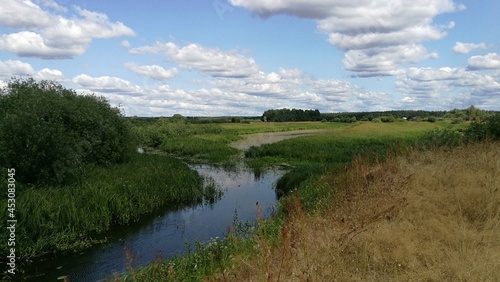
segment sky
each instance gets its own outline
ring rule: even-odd
[[[265,110],[282,108],[317,109],[323,112],[338,112],[403,110],[440,110],[463,109],[473,105],[484,110],[500,110],[500,0],[272,0],[108,0],[104,1],[58,0],[0,0],[0,86],[4,86],[12,77],[55,81],[84,95],[91,94],[102,96],[128,116],[170,116],[177,114],[188,116],[260,116]]]

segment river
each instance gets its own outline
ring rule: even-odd
[[[263,217],[269,216],[277,202],[277,198],[274,188],[275,183],[285,172],[276,168],[256,175],[241,163],[237,167],[230,170],[226,170],[208,165],[197,165],[191,167],[208,181],[213,181],[224,193],[219,200],[211,204],[202,204],[177,210],[164,209],[144,217],[140,222],[114,228],[105,235],[111,238],[110,243],[92,248],[80,254],[67,255],[43,261],[36,262],[29,270],[30,274],[36,275],[29,280],[36,281],[56,281],[58,277],[67,276],[70,281],[96,281],[111,277],[116,273],[125,271],[128,263],[135,267],[147,264],[158,258],[168,258],[176,255],[180,255],[187,251],[186,244],[194,246],[196,242],[206,242],[215,237],[224,238],[228,228],[233,224],[236,214],[239,221],[255,221],[258,207],[262,212]],[[319,131],[296,131],[292,132],[267,133],[247,135],[242,139],[230,145],[236,148],[245,150],[252,146],[275,142],[290,138],[316,133]]]

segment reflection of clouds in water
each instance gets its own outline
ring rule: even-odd
[[[195,170],[201,175],[208,178],[213,180],[218,187],[221,191],[226,191],[231,189],[235,189],[243,185],[247,186],[251,184],[254,180],[254,173],[248,170],[244,169],[240,167],[233,171],[228,171],[221,168],[217,168],[207,165],[199,165],[192,167]]]
[[[129,228],[116,236],[121,239],[112,242],[105,248],[88,252],[75,258],[61,258],[50,267],[52,272],[54,265],[63,266],[65,276],[70,274],[74,281],[95,281],[103,278],[107,275],[125,270],[124,246],[128,243],[128,249],[132,251],[141,265],[155,260],[160,251],[166,258],[186,252],[186,241],[193,247],[196,241],[202,242],[208,242],[211,238],[222,237],[227,233],[227,228],[232,225],[236,209],[239,222],[254,222],[257,214],[256,202],[258,202],[264,218],[269,216],[277,200],[273,185],[284,172],[277,170],[262,171],[260,178],[256,178],[254,174],[242,165],[230,171],[206,165],[192,166],[199,174],[213,179],[218,187],[224,192],[223,198],[212,205],[199,205],[174,211],[168,210],[147,222],[143,222]],[[57,280],[58,274],[48,271],[47,279]]]

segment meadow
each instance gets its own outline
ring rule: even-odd
[[[391,246],[392,232],[405,233],[419,228],[423,221],[416,221],[417,216],[404,220],[399,230],[383,231],[378,238],[369,238],[381,222],[390,226],[407,204],[408,188],[422,197],[425,193],[415,188],[427,176],[427,182],[422,189],[440,190],[434,184],[443,185],[460,172],[472,184],[477,176],[482,183],[476,193],[480,198],[473,204],[467,203],[467,214],[488,218],[488,230],[482,230],[479,225],[468,231],[475,237],[474,242],[454,241],[453,260],[459,261],[460,244],[480,244],[480,237],[489,236],[487,247],[493,248],[488,257],[489,270],[480,277],[495,277],[493,258],[498,255],[498,226],[499,221],[498,182],[498,162],[492,165],[486,162],[487,158],[498,157],[498,144],[466,143],[461,139],[469,124],[454,124],[445,121],[436,123],[420,122],[404,122],[386,123],[364,122],[353,124],[309,123],[316,129],[326,129],[325,133],[296,138],[252,148],[247,152],[245,162],[257,170],[277,164],[292,169],[277,183],[288,190],[280,201],[277,215],[269,219],[260,219],[255,225],[235,221],[224,240],[197,245],[195,250],[183,256],[168,260],[159,260],[144,268],[132,269],[124,276],[115,276],[114,281],[227,281],[232,280],[275,281],[304,280],[327,281],[352,277],[382,281],[415,278],[418,272],[431,262],[437,270],[436,279],[461,278],[471,267],[461,272],[453,273],[436,260],[446,243],[425,246],[425,252],[418,252],[420,246],[410,244],[412,257],[402,258],[406,242],[397,242],[397,249]],[[482,152],[479,170],[485,169],[485,174],[478,174],[474,171],[463,173],[474,157],[474,151]],[[453,181],[451,193],[465,193],[458,201],[470,201],[467,185],[457,188],[453,187],[459,182]],[[441,231],[433,242],[439,242],[445,234],[451,241],[451,233],[446,233],[446,227],[438,227]],[[242,125],[223,125],[236,132],[245,132]],[[465,216],[459,213],[455,232],[459,232]],[[456,207],[457,202],[452,202],[447,208],[456,212],[461,211],[465,206]],[[424,245],[426,233],[427,225],[417,237]],[[451,196],[447,192],[440,194],[437,203]],[[430,219],[434,210],[427,208],[420,213],[426,213]],[[253,125],[252,132],[259,132],[258,125]],[[331,260],[337,261],[334,268],[330,269]],[[418,261],[420,268],[409,269],[410,265],[415,266]],[[407,220],[414,221],[410,230]],[[288,125],[283,125],[275,131],[283,130]],[[411,210],[405,213],[412,216],[415,211]],[[429,175],[431,169],[441,169]],[[261,130],[273,130],[271,126]],[[411,180],[413,186],[405,186]],[[436,257],[426,256],[433,252]],[[447,221],[445,216],[438,220]]]

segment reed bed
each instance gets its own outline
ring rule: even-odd
[[[204,186],[202,178],[185,164],[175,159],[166,156],[138,154],[129,162],[108,167],[87,167],[81,182],[70,186],[37,188],[19,186],[16,197],[17,208],[16,213],[19,225],[17,232],[18,253],[22,259],[38,257],[47,253],[56,253],[68,251],[78,251],[102,240],[99,235],[107,230],[113,225],[120,225],[139,220],[140,216],[166,206],[183,206],[207,202],[221,193],[212,187]],[[8,201],[1,201],[1,208],[6,210],[5,203]],[[6,221],[6,214],[2,213],[1,220]]]

